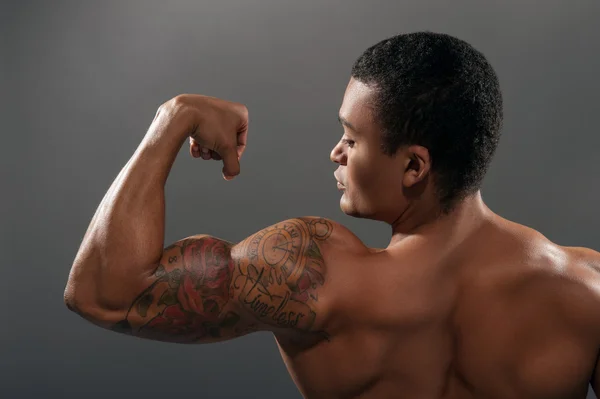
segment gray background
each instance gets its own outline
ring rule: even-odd
[[[2,260],[0,286],[3,309],[0,327],[0,397],[7,398],[157,398],[187,396],[214,398],[260,397],[269,398],[300,398],[286,371],[270,334],[257,334],[221,344],[189,346],[144,341],[95,328],[67,310],[61,298],[69,270],[88,223],[106,190],[137,147],[160,104],[181,92],[200,93],[246,103],[250,111],[249,145],[238,178],[228,183],[221,178],[221,163],[192,160],[184,146],[167,183],[167,243],[197,233],[206,233],[235,241],[284,218],[313,214],[334,219],[354,230],[368,245],[386,246],[390,231],[384,224],[348,218],[341,213],[329,152],[343,132],[336,119],[353,61],[369,46],[396,33],[424,30],[444,32],[466,39],[485,54],[497,70],[504,93],[506,118],[503,138],[482,191],[487,205],[503,216],[538,229],[556,243],[600,249],[597,232],[600,227],[597,128],[600,58],[600,3],[596,0],[554,1],[314,1],[251,0],[190,1],[16,1],[0,3],[1,207]]]

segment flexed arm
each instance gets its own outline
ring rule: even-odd
[[[163,256],[165,220],[165,202],[164,187],[174,161],[182,145],[191,137],[206,148],[216,152],[224,159],[224,175],[232,176],[239,173],[239,158],[245,147],[248,122],[248,111],[243,105],[201,95],[179,95],[160,106],[153,121],[137,149],[110,187],[99,206],[88,228],[72,266],[65,292],[65,301],[68,306],[88,318],[93,319],[111,309],[118,311],[129,306],[133,300],[130,296],[132,287],[143,288],[147,278],[155,274],[155,267]]]
[[[204,235],[186,238],[164,249],[164,185],[177,153],[185,141],[191,136],[191,155],[208,159],[198,151],[204,148],[215,159],[224,159],[224,177],[239,174],[239,159],[245,147],[248,122],[247,109],[242,105],[204,96],[182,95],[162,105],[141,144],[109,189],[92,220],[73,264],[65,292],[67,306],[92,322],[103,327],[148,338],[182,342],[207,342],[213,339],[235,336],[254,329],[289,328],[312,332],[317,319],[316,304],[318,287],[323,284],[324,263],[319,246],[331,232],[325,220],[293,219],[260,232],[237,245],[217,238]]]

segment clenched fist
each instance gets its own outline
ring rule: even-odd
[[[240,173],[239,161],[245,149],[248,129],[248,109],[242,104],[207,96],[192,94],[183,94],[175,97],[160,106],[155,118],[155,122],[159,119],[159,123],[164,122],[169,124],[175,119],[183,123],[178,126],[190,139],[190,154],[195,158],[223,160],[223,175],[225,179],[230,180]]]

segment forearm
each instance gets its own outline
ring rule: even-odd
[[[179,130],[179,126],[170,125],[168,129],[156,118],[133,155],[118,175],[101,202],[88,228],[73,265],[65,296],[75,296],[79,302],[106,302],[107,307],[118,308],[123,304],[131,303],[131,287],[149,275],[162,255],[164,243],[165,215],[165,203],[164,188],[169,172],[178,153],[186,138]]]

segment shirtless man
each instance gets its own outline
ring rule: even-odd
[[[299,217],[274,224],[235,244],[206,234],[185,238],[164,249],[164,184],[179,149],[189,139],[193,158],[224,160],[223,175],[228,179],[238,174],[248,132],[248,111],[243,105],[201,95],[181,95],[163,104],[137,150],[113,183],[92,220],[73,265],[65,293],[67,306],[97,326],[148,339],[186,343],[206,343],[230,339],[256,331],[272,331],[293,380],[306,398],[585,398],[589,382],[597,389],[600,377],[595,371],[600,340],[600,254],[590,249],[557,246],[538,232],[495,215],[483,202],[479,188],[497,144],[502,120],[502,101],[496,75],[483,56],[465,42],[442,34],[416,33],[392,37],[371,47],[355,62],[339,114],[344,134],[330,154],[337,167],[334,174],[341,192],[340,208],[348,215],[388,222],[393,232],[387,249],[368,249],[352,232],[332,220],[316,217]]]

